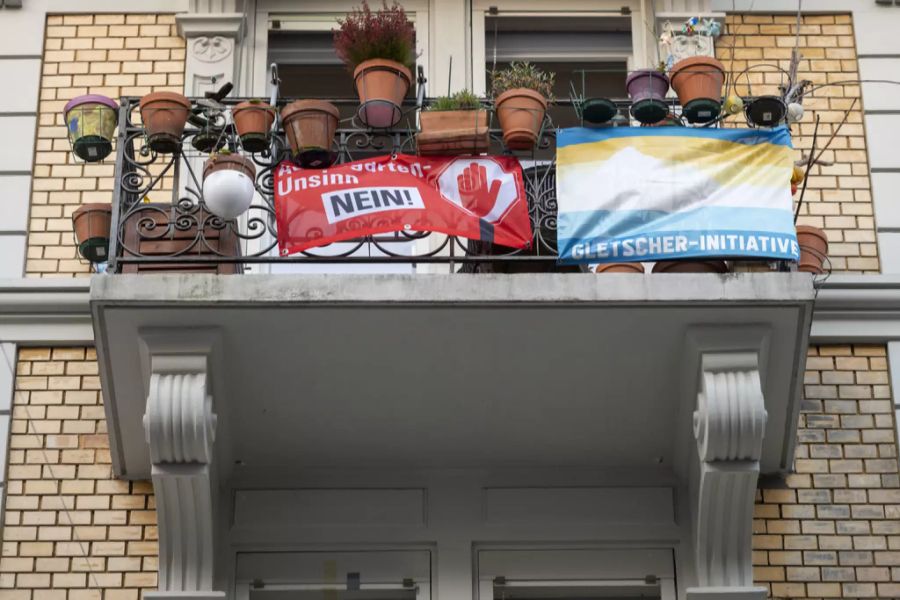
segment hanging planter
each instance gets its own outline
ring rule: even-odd
[[[108,203],[91,203],[80,206],[72,215],[74,233],[79,253],[87,260],[92,263],[100,263],[108,260],[108,251],[110,235],[112,204]]]
[[[798,271],[819,274],[825,273],[824,264],[827,257],[828,247],[828,241],[826,233],[821,229],[806,225],[797,225],[796,228],[797,239],[800,250],[800,258],[798,266]]]
[[[90,94],[76,97],[69,101],[65,106],[63,111],[67,129],[67,135],[75,155],[87,162],[99,162],[109,155],[112,150],[112,140],[117,123],[119,105],[114,100],[102,95]]]
[[[336,53],[353,72],[354,83],[360,102],[358,117],[366,127],[383,129],[396,125],[402,117],[401,104],[412,83],[412,75],[408,67],[415,59],[415,29],[401,5],[396,2],[389,6],[385,3],[382,9],[373,11],[364,0],[360,7],[348,13],[345,19],[339,20],[339,27],[334,33],[334,45]]]
[[[402,117],[401,104],[409,89],[412,79],[410,70],[400,63],[383,59],[370,59],[358,65],[354,71],[354,81],[360,104],[357,115],[361,122],[368,127],[382,129],[396,125]]]
[[[665,74],[653,69],[644,69],[630,73],[626,80],[626,88],[632,104],[631,111],[632,116],[638,121],[645,124],[651,124],[656,123],[665,118],[668,112],[668,106],[665,100],[669,87],[669,81]]]
[[[655,273],[716,273],[721,274],[729,272],[727,264],[724,260],[707,260],[703,261],[691,260],[683,260],[679,261],[660,261],[655,263],[652,272]]]
[[[187,98],[180,94],[172,92],[161,91],[146,95],[140,99],[140,111],[142,122],[148,138],[148,144],[151,149],[159,153],[172,153],[181,149],[181,138],[190,112],[191,104]]]
[[[487,152],[489,148],[489,128],[487,111],[482,108],[479,98],[467,90],[450,96],[436,99],[432,105],[420,113],[420,131],[416,137],[418,153],[422,155],[445,155],[478,154]]]
[[[580,110],[582,119],[589,123],[598,125],[606,123],[612,120],[618,113],[618,107],[613,101],[607,98],[590,98],[583,102]]]
[[[268,149],[270,145],[270,132],[275,119],[275,108],[259,99],[254,99],[249,101],[241,102],[232,109],[232,118],[243,148],[246,152],[256,153]]]
[[[722,89],[724,82],[724,67],[721,62],[711,56],[694,56],[680,61],[673,66],[669,75],[672,87],[677,95],[682,106],[682,112],[690,123],[703,123],[711,121],[717,118],[721,112],[722,100]]]
[[[339,111],[334,105],[326,101],[316,100],[299,100],[291,103],[282,109],[281,114],[285,130],[294,160],[305,168],[320,168],[330,166],[337,156],[332,150],[333,140],[338,123]]]
[[[192,139],[190,144],[198,151],[204,153],[212,153],[222,149],[226,143],[224,123],[220,124],[215,122],[216,117],[210,117],[209,122],[199,129]]]
[[[202,192],[204,203],[211,213],[225,220],[230,220],[239,216],[248,210],[252,202],[255,190],[254,181],[256,173],[255,167],[251,159],[235,154],[224,153],[211,156],[205,163],[203,173],[203,188]]]
[[[604,273],[645,273],[645,269],[643,264],[639,262],[635,263],[606,263],[598,265],[595,269],[595,273],[599,274]]]
[[[499,95],[495,100],[495,105],[498,118],[503,134],[503,142],[509,150],[532,150],[536,144],[541,130],[547,106],[547,102],[543,96],[534,90],[523,88],[516,88]]]
[[[786,106],[782,98],[775,96],[761,96],[750,101],[745,104],[745,116],[750,124],[760,127],[774,127],[784,120],[786,113]]]
[[[555,74],[545,72],[527,62],[512,62],[508,68],[492,73],[492,90],[496,114],[502,131],[504,144],[509,150],[530,150],[535,147],[541,131],[548,103],[553,100],[552,92]]]

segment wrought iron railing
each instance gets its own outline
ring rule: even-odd
[[[535,151],[528,156],[520,155],[534,236],[532,247],[523,251],[436,233],[400,231],[395,233],[363,237],[286,256],[278,256],[274,196],[274,168],[290,154],[282,131],[278,131],[269,150],[250,155],[257,169],[255,185],[262,202],[256,202],[244,216],[228,222],[210,213],[204,205],[201,182],[202,161],[209,155],[193,150],[193,137],[209,133],[188,125],[183,135],[181,151],[171,154],[157,154],[146,143],[146,134],[139,121],[139,97],[121,98],[108,272],[177,268],[209,269],[229,265],[231,272],[241,272],[244,265],[267,263],[368,263],[443,264],[452,271],[556,270],[556,237],[555,132],[548,120]],[[341,163],[380,154],[415,152],[415,105],[409,104],[400,125],[391,130],[373,131],[356,125],[355,118],[342,121],[335,138],[337,162]],[[506,153],[499,130],[491,129],[491,154]],[[356,105],[356,99],[332,101],[345,109]],[[226,129],[223,140],[233,147],[237,139]],[[228,99],[226,105],[240,101]]]

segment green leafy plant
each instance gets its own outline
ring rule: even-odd
[[[481,104],[479,97],[468,90],[463,90],[452,95],[435,98],[427,108],[428,111],[443,111],[472,110],[480,108]]]
[[[347,14],[346,18],[338,20],[339,27],[333,31],[334,37],[334,47],[338,56],[351,70],[361,63],[374,58],[391,60],[410,67],[415,60],[415,29],[401,5],[395,1],[390,7],[385,0],[381,9],[374,11],[370,8],[368,2],[364,0],[360,6]]]
[[[519,88],[525,88],[533,90],[541,94],[549,103],[554,100],[552,91],[556,74],[545,72],[529,62],[511,62],[508,68],[491,72],[491,91],[494,98],[509,90]]]

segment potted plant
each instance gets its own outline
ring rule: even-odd
[[[798,266],[798,271],[819,274],[825,273],[824,264],[828,250],[828,243],[827,234],[821,229],[807,225],[796,225],[796,231],[798,243],[800,250],[800,258]]]
[[[487,112],[482,106],[480,99],[474,93],[464,90],[452,95],[435,99],[420,115],[420,132],[416,135],[418,152],[422,155],[437,154],[445,155],[476,154],[487,152],[489,145],[489,129]]]
[[[112,149],[112,140],[117,123],[119,105],[113,100],[105,96],[94,94],[75,97],[64,106],[64,116],[69,141],[76,156],[87,162],[99,162],[109,155]]]
[[[104,262],[108,260],[108,250],[110,235],[112,204],[108,203],[89,203],[80,206],[72,215],[74,233],[79,253],[88,261],[94,263]]]
[[[275,108],[259,98],[239,103],[232,110],[232,118],[243,148],[248,152],[254,153],[266,150],[270,144],[270,131],[275,119]]]
[[[645,269],[643,264],[639,262],[635,262],[633,263],[603,263],[598,265],[595,269],[595,273],[599,274],[604,273],[645,273]]]
[[[284,107],[281,112],[282,119],[293,157],[304,168],[321,168],[329,165],[335,160],[335,155],[332,151],[333,140],[339,120],[339,110],[330,102],[319,100],[297,100]]]
[[[711,121],[717,118],[721,112],[722,100],[722,89],[724,82],[724,67],[720,61],[710,56],[695,56],[678,61],[670,70],[669,77],[672,87],[677,95],[682,106],[682,112],[690,123],[702,123]]]
[[[213,155],[206,161],[203,171],[203,199],[206,206],[211,213],[225,220],[234,219],[248,210],[252,202],[255,190],[254,182],[256,171],[253,162],[245,157],[224,150]]]
[[[626,88],[632,104],[631,109],[632,116],[638,121],[645,124],[652,124],[663,120],[669,112],[665,97],[669,88],[669,81],[667,76],[661,71],[654,69],[642,69],[629,74],[626,80]]]
[[[165,91],[147,94],[140,99],[140,111],[142,122],[148,137],[148,144],[152,150],[161,153],[170,153],[175,152],[181,148],[181,136],[190,113],[191,105],[190,101],[181,94]]]
[[[334,31],[334,45],[337,55],[353,72],[354,81],[360,103],[357,116],[364,125],[375,128],[388,128],[398,123],[402,117],[401,104],[412,83],[412,75],[409,67],[414,60],[415,30],[401,5],[396,2],[389,6],[385,0],[382,9],[373,12],[365,0],[360,7],[350,12],[345,19],[339,20],[339,28]]]
[[[727,264],[724,260],[675,260],[673,261],[659,261],[655,263],[652,272],[655,273],[717,273],[721,274],[729,272]]]
[[[542,126],[547,106],[553,99],[552,90],[556,74],[545,72],[527,62],[514,62],[506,69],[491,73],[491,90],[494,97],[494,105],[503,134],[504,145],[513,150],[530,150],[535,146]]]

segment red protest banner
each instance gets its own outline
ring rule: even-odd
[[[280,254],[286,255],[335,242],[381,233],[401,231],[415,232],[432,231],[519,248],[528,247],[533,239],[521,168],[515,157],[422,157],[399,154],[346,163],[325,169],[302,169],[285,160],[275,171],[275,204]]]

